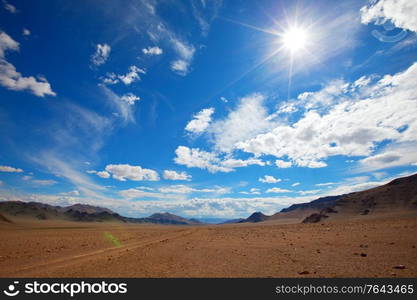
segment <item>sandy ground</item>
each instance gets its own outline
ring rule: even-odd
[[[417,215],[376,218],[363,218],[314,224],[248,224],[192,227],[184,226],[120,225],[42,221],[32,222],[20,222],[16,224],[0,224],[0,277],[417,277]],[[121,243],[118,247],[104,233],[110,234]],[[403,264],[404,269],[393,268]]]

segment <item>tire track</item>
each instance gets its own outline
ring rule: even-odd
[[[38,276],[35,274],[44,273],[49,273],[52,271],[65,267],[69,267],[88,261],[90,261],[95,258],[102,258],[107,255],[119,253],[137,249],[156,244],[164,243],[168,241],[188,236],[197,231],[197,229],[194,228],[182,230],[173,234],[163,235],[156,239],[144,241],[130,242],[132,243],[125,244],[119,247],[110,247],[89,252],[52,260],[41,263],[28,266],[10,273],[10,276]]]

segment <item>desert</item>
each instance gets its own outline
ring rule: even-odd
[[[26,215],[21,216],[2,213],[0,224],[1,241],[0,246],[0,277],[170,277],[251,277],[417,277],[417,212],[414,206],[417,175],[395,180],[381,187],[338,197],[323,207],[322,201],[308,203],[259,220],[217,225],[206,224],[170,225],[124,222],[119,220],[91,221],[73,221],[53,218],[39,219]],[[327,213],[326,217],[312,222],[304,222],[309,215]],[[364,208],[369,209],[368,213],[363,213]]]

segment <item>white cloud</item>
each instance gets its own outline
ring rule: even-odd
[[[210,27],[211,22],[217,17],[219,9],[221,8],[223,1],[219,0],[207,1],[204,0],[200,1],[191,1],[191,7],[194,17],[197,21],[200,26],[202,34],[204,37],[208,34]]]
[[[370,181],[368,182],[357,183],[349,184],[343,183],[339,186],[327,191],[325,195],[341,195],[359,191],[361,191],[369,189],[388,183],[390,181]]]
[[[128,93],[123,95],[120,97],[120,100],[125,101],[129,104],[132,105],[137,101],[141,100],[139,99],[141,98],[137,96],[132,93]]]
[[[107,44],[98,44],[97,43],[95,52],[91,57],[91,61],[94,65],[98,66],[104,64],[107,60],[109,56],[111,51],[111,47]]]
[[[177,59],[171,62],[171,70],[182,76],[184,76],[188,74],[190,70],[189,69],[195,53],[195,48],[191,45],[184,42],[175,37],[171,36],[170,40],[172,45],[174,49],[177,53],[179,57],[179,59]]]
[[[133,65],[129,67],[129,72],[124,75],[119,75],[118,78],[126,85],[130,85],[131,83],[140,79],[139,73],[143,74],[147,73],[142,69],[137,67],[138,66]]]
[[[324,183],[320,183],[314,185],[316,186],[329,186],[337,184],[338,183],[332,182],[326,182]]]
[[[80,192],[77,190],[72,190],[72,191],[60,193],[64,196],[69,196],[76,197],[80,196]]]
[[[278,188],[279,187],[274,187],[276,188],[271,188],[266,191],[266,193],[286,193],[291,192],[290,190]]]
[[[178,37],[170,28],[163,19],[156,14],[154,10],[150,11],[148,8],[143,9],[150,12],[145,17],[146,21],[146,32],[150,39],[156,44],[164,43],[169,45],[176,54],[174,59],[170,63],[170,69],[177,74],[181,76],[186,76],[190,71],[190,67],[194,57],[196,50],[194,46],[187,41],[182,38]],[[156,2],[151,6],[155,9]],[[149,6],[145,4],[146,7]]]
[[[252,195],[256,195],[261,194],[260,189],[256,188],[252,188],[247,192],[248,191],[244,191],[238,192],[242,194]]]
[[[249,158],[245,160],[229,158],[222,161],[221,160],[221,165],[227,168],[233,168],[246,167],[250,165],[254,165],[265,166],[266,164],[265,162],[259,159],[253,158]]]
[[[35,95],[40,97],[44,97],[46,95],[56,96],[56,93],[52,91],[51,86],[45,78],[41,77],[37,79],[32,76],[28,77],[24,77],[21,73],[17,72],[15,66],[8,62],[5,58],[6,51],[19,51],[19,43],[13,40],[9,35],[4,32],[0,32],[0,85],[6,88],[14,91],[18,91],[27,90],[31,92]]]
[[[417,149],[417,142],[412,143],[408,143],[396,145],[391,145],[389,146],[379,153],[373,155],[363,159],[359,161],[358,171],[361,172],[378,170],[400,166],[408,165],[412,165],[417,159],[417,152],[414,150]]]
[[[164,170],[163,173],[163,178],[167,180],[183,180],[190,181],[192,177],[188,174],[185,172],[177,172],[173,170]]]
[[[54,180],[49,179],[33,179],[33,176],[25,175],[26,176],[22,176],[22,180],[30,183],[31,184],[39,187],[40,186],[49,186],[57,184],[58,182]]]
[[[275,163],[277,167],[282,168],[288,168],[292,166],[292,165],[291,161],[277,160],[276,159]]]
[[[29,36],[31,33],[29,29],[24,28],[22,31],[22,35],[25,36]]]
[[[106,85],[111,85],[116,84],[120,81],[118,77],[119,76],[112,72],[106,74],[106,77],[101,77],[102,83]]]
[[[125,85],[129,85],[136,81],[142,80],[139,74],[146,74],[146,71],[134,65],[133,65],[129,67],[129,71],[125,74],[121,75],[116,75],[115,73],[111,72],[106,74],[106,77],[102,78],[102,83],[107,85],[111,85],[116,84],[120,82],[124,83]]]
[[[328,106],[332,104],[336,101],[340,101],[340,98],[344,96],[342,95],[347,92],[350,85],[343,80],[337,79],[331,81],[320,90],[316,92],[305,92],[299,95],[298,95],[297,99],[301,102],[305,102],[305,107],[308,109],[316,108],[324,106]],[[355,81],[354,85],[357,83]]]
[[[176,72],[181,75],[185,75],[188,73],[188,69],[189,65],[185,60],[179,59],[180,60],[176,60],[171,63],[171,70],[175,71]]]
[[[159,193],[150,191],[149,190],[145,190],[142,188],[130,188],[132,189],[123,190],[119,191],[118,194],[125,198],[130,199],[150,198],[161,199],[176,199],[175,195]]]
[[[240,99],[237,108],[229,113],[226,119],[214,121],[208,130],[213,134],[215,149],[224,152],[231,152],[239,142],[253,138],[257,135],[267,131],[273,126],[273,123],[267,120],[268,115],[266,109],[263,104],[265,97],[260,94],[253,94]]]
[[[194,190],[194,189],[188,186],[179,184],[180,185],[174,185],[170,186],[162,187],[158,189],[161,193],[170,194],[188,194],[193,192]]]
[[[377,24],[382,24],[387,21],[391,21],[396,27],[417,32],[417,21],[416,17],[417,13],[417,6],[415,1],[405,0],[381,0],[377,1],[373,1],[368,5],[361,8],[361,19],[362,23],[367,24],[373,22]]]
[[[144,186],[140,186],[138,187],[137,188],[137,189],[149,191],[155,191],[155,188]]]
[[[115,165],[111,164],[105,167],[105,171],[111,174],[114,179],[121,181],[126,181],[127,179],[135,181],[159,181],[159,176],[157,172],[153,170],[143,168],[139,166],[132,166],[128,164],[119,164]]]
[[[34,179],[30,181],[35,185],[40,186],[49,186],[57,184],[57,181],[53,180],[46,180]]]
[[[38,154],[34,157],[32,159],[51,173],[56,176],[67,180],[77,187],[77,190],[81,191],[87,196],[91,198],[98,199],[104,199],[106,198],[97,192],[104,190],[104,187],[98,185],[90,180],[86,175],[79,171],[77,169],[76,161],[71,157],[67,155],[64,157],[60,157],[61,151],[54,151],[57,149],[44,152]]]
[[[96,175],[102,178],[109,178],[110,176],[109,172],[105,171],[100,171],[96,172]]]
[[[309,190],[303,191],[299,191],[297,192],[301,195],[314,195],[318,194],[321,190],[317,189],[315,190]]]
[[[215,153],[208,152],[201,150],[197,148],[189,148],[185,146],[180,146],[175,150],[176,156],[174,159],[175,163],[189,167],[189,168],[194,167],[202,169],[207,169],[210,173],[223,172],[232,172],[235,168],[244,167],[251,165],[258,165],[263,166],[266,164],[262,160],[253,158],[249,158],[245,160],[240,159],[228,158],[222,159]]]
[[[163,52],[164,51],[160,48],[156,46],[152,47],[149,47],[142,49],[142,52],[146,55],[152,56],[153,55],[161,55]]]
[[[167,199],[171,201],[181,199],[185,200],[186,195],[193,193],[207,193],[219,195],[229,193],[231,189],[223,187],[219,187],[202,189],[193,188],[185,185],[173,185],[171,186],[159,187],[157,192],[154,189],[146,187],[140,187],[123,190],[118,192],[121,196],[128,199],[143,198],[151,198],[158,199],[159,202],[162,199]]]
[[[195,167],[203,169],[207,169],[210,172],[214,173],[219,171],[222,172],[230,172],[234,169],[223,167],[220,164],[220,159],[213,153],[203,151],[197,148],[189,148],[184,146],[180,146],[175,150],[176,156],[174,159],[175,163],[180,165],[184,165],[190,168]]]
[[[158,188],[159,192],[163,193],[180,194],[186,194],[198,192],[201,193],[209,193],[222,194],[229,193],[230,189],[222,187],[211,188],[199,189],[194,188],[184,185],[171,185],[173,186],[169,186]]]
[[[263,183],[277,183],[283,180],[280,180],[282,179],[276,178],[274,177],[269,175],[265,175],[265,176],[258,179],[258,181],[262,182]]]
[[[382,180],[381,179],[388,176],[388,173],[384,172],[374,172],[373,171],[372,176],[378,180]]]
[[[199,134],[205,131],[208,127],[212,119],[211,117],[214,112],[214,108],[207,108],[202,110],[193,116],[193,120],[192,120],[186,125],[185,130],[192,133]]]
[[[9,3],[7,2],[9,1],[3,0],[3,5],[4,9],[5,9],[11,13],[13,14],[18,13],[18,12],[17,8],[13,5]]]
[[[134,109],[134,103],[140,100],[140,98],[134,94],[130,93],[120,96],[115,93],[110,89],[104,85],[99,85],[102,90],[106,99],[112,108],[116,110],[115,115],[121,118],[124,123],[135,122]]]
[[[6,172],[19,173],[23,172],[23,170],[19,168],[16,168],[8,166],[0,166],[0,172]]]
[[[97,152],[102,146],[107,135],[111,134],[113,127],[113,121],[95,112],[79,106],[62,98],[59,105],[55,107],[53,116],[48,120],[47,125],[41,130],[49,142],[37,151],[33,152],[33,149],[22,149],[22,156],[37,164],[38,168],[55,176],[63,182],[68,183],[75,189],[84,195],[83,203],[94,203],[100,206],[114,205],[113,200],[108,194],[107,188],[97,183],[89,176],[85,173],[86,161],[95,161],[97,157]],[[72,199],[61,195],[53,198],[57,201],[53,204],[61,203],[70,203]],[[44,202],[53,197],[46,197],[44,200],[42,195],[31,201],[37,201]],[[75,201],[79,202],[78,197]]]
[[[307,109],[300,119],[293,121],[284,121],[268,132],[259,134],[254,138],[236,143],[237,147],[256,156],[265,155],[272,155],[278,158],[287,157],[294,165],[313,168],[325,167],[327,165],[323,160],[331,156],[341,155],[350,156],[368,156],[372,154],[379,144],[384,141],[391,141],[395,143],[404,143],[417,142],[417,108],[415,104],[417,100],[417,63],[415,63],[406,70],[393,75],[386,75],[378,80],[368,81],[362,81],[361,85],[353,83],[344,88],[342,94],[328,102],[323,107],[317,106],[311,109]],[[298,103],[300,109],[306,107],[305,99]],[[412,153],[403,153],[407,156],[412,156]]]
[[[300,185],[300,183],[298,182],[294,183],[290,186],[292,186],[295,187]]]

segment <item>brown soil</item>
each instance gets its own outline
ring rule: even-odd
[[[376,217],[368,216],[361,216],[354,219],[339,219],[311,224],[282,224],[272,222],[209,226],[179,226],[123,225],[66,222],[13,220],[14,224],[0,223],[0,277],[417,277],[417,214],[412,213]],[[122,244],[117,248],[110,239],[105,237],[105,232],[113,235]],[[404,265],[406,269],[394,269],[400,265]]]

